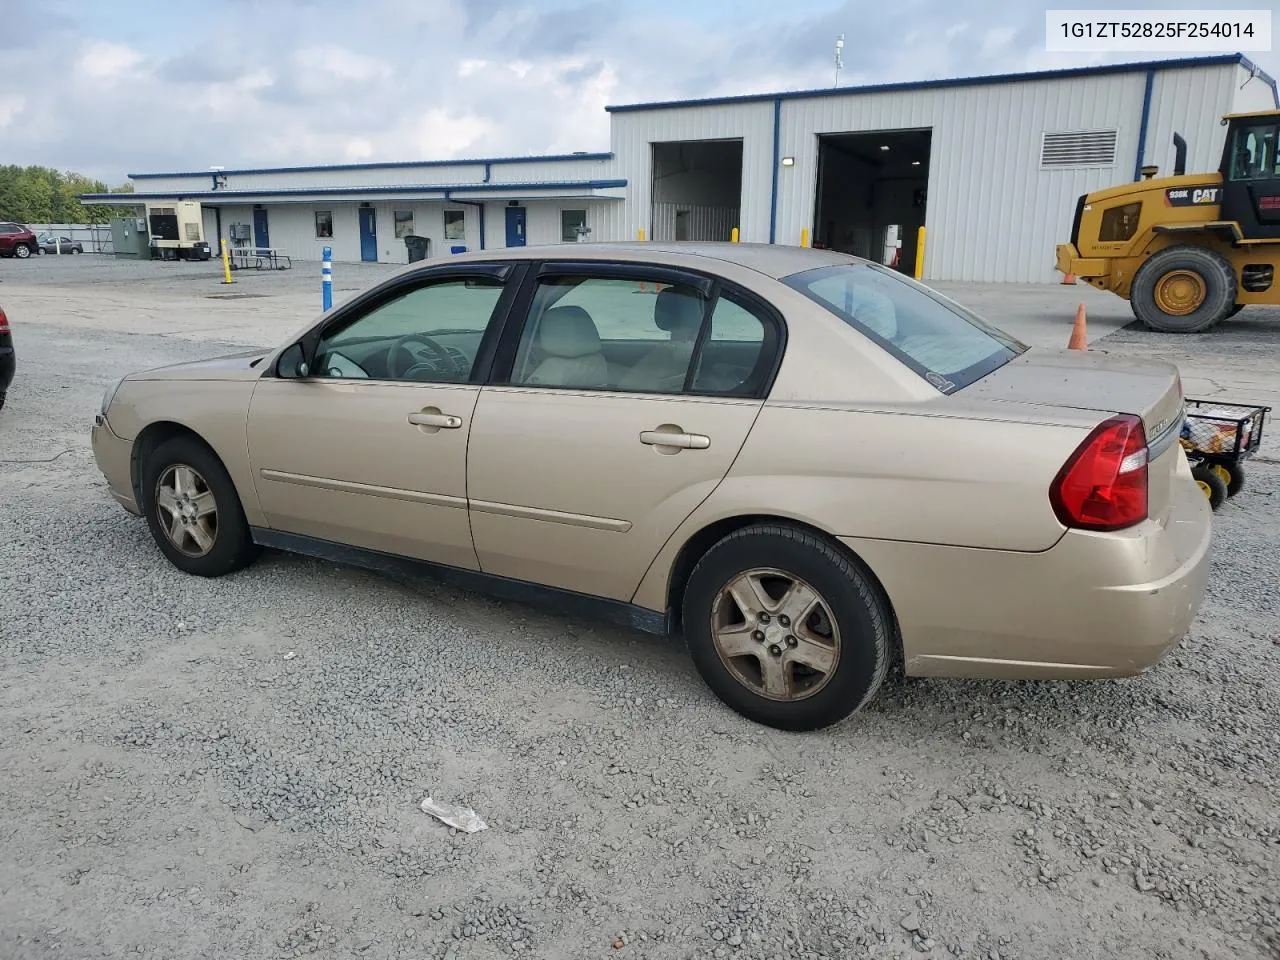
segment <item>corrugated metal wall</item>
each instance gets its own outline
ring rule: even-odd
[[[781,242],[798,243],[801,228],[811,226],[814,213],[814,183],[819,133],[922,128],[932,129],[926,214],[925,277],[938,280],[1029,281],[1053,279],[1054,245],[1067,237],[1076,198],[1082,193],[1131,178],[1146,76],[1135,74],[964,88],[960,87],[783,102],[780,153],[797,157],[795,167],[783,168],[779,184],[778,237]],[[1043,133],[1115,127],[1118,131],[1118,155],[1113,165],[1079,168],[1041,169],[1040,150]]]
[[[676,215],[678,211],[688,211],[688,239],[698,241],[727,241],[731,239],[731,230],[737,225],[739,212],[738,208],[676,203],[654,203],[652,213],[652,239],[656,241],[676,241]]]
[[[1156,71],[1155,75],[1144,161],[1159,167],[1158,177],[1172,175],[1174,162],[1173,133],[1180,133],[1187,142],[1187,173],[1219,169],[1225,130],[1219,119],[1230,111],[1237,78],[1237,67],[1229,66],[1194,70]],[[1128,173],[1132,178],[1132,165]]]
[[[1133,179],[1147,74],[1137,72],[978,86],[960,86],[781,100],[777,158],[795,157],[794,166],[778,167],[776,241],[799,244],[802,228],[813,229],[819,134],[928,128],[932,131],[924,270],[928,280],[1055,281],[1054,247],[1068,236],[1076,198],[1083,193]],[[649,218],[653,142],[704,138],[741,137],[743,141],[743,199],[740,225],[744,242],[767,242],[773,167],[773,100],[757,102],[622,112],[613,115],[613,145],[621,175],[629,179],[621,236],[631,237]],[[1152,151],[1169,142],[1175,127],[1188,139],[1190,168],[1215,169],[1221,144],[1220,116],[1230,109],[1239,67],[1214,65],[1156,72],[1147,141]],[[1043,133],[1116,129],[1115,163],[1083,167],[1042,168],[1039,157]]]

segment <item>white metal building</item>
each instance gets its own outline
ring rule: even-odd
[[[448,255],[455,245],[474,249],[586,239],[728,240],[736,226],[743,242],[812,243],[889,261],[898,236],[900,266],[909,272],[915,262],[917,227],[927,227],[922,271],[926,280],[1053,281],[1053,247],[1068,234],[1077,195],[1137,177],[1143,163],[1170,170],[1174,132],[1188,140],[1187,171],[1216,170],[1223,142],[1223,114],[1280,107],[1275,82],[1240,54],[1042,72],[611,107],[611,152],[558,156],[132,175],[138,193],[86,196],[86,202],[198,200],[205,206],[205,235],[213,241],[238,225],[238,243],[274,247],[296,258],[315,259],[327,243],[337,260],[406,261],[405,232],[431,238],[430,256]]]

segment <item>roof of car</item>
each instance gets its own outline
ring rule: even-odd
[[[613,259],[634,260],[687,266],[692,258],[734,263],[776,279],[802,271],[835,264],[858,262],[858,258],[831,250],[761,243],[625,241],[575,244],[560,244],[479,251],[459,255],[457,259],[476,260],[513,259],[585,260]]]

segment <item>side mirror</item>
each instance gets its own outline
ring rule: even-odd
[[[298,341],[281,353],[277,363],[277,375],[283,378],[300,378],[308,376],[309,368],[302,343]]]

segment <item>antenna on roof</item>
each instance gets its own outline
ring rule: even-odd
[[[842,55],[844,44],[844,33],[838,35],[835,44],[834,58],[835,70],[835,77],[834,86],[838,86],[840,72],[843,66]]]

